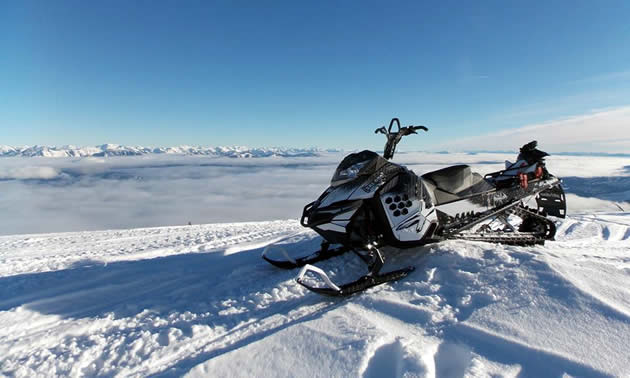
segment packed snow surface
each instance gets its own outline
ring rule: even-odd
[[[218,224],[107,231],[0,236],[0,374],[11,376],[136,376],[253,377],[410,377],[513,376],[539,377],[580,376],[629,376],[630,365],[630,212],[574,214],[558,222],[557,240],[543,246],[517,247],[476,242],[450,241],[407,250],[388,250],[386,270],[413,264],[417,269],[403,280],[378,286],[346,299],[328,299],[307,291],[293,281],[298,271],[276,269],[259,258],[263,248],[270,243],[281,243],[292,254],[305,254],[317,248],[321,239],[292,220],[250,223]],[[348,254],[318,264],[337,282],[355,279],[366,271],[356,255]]]

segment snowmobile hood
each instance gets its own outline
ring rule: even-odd
[[[369,176],[377,171],[389,162],[374,152],[367,150],[365,150],[358,153],[354,153],[347,156],[343,159],[337,168],[331,180],[331,186],[336,187],[354,180],[360,177]]]
[[[342,161],[334,175],[330,186],[326,190],[318,199],[316,208],[327,207],[340,201],[353,200],[372,198],[377,190],[396,175],[406,169],[390,162],[373,152],[365,150],[359,153],[349,155]]]

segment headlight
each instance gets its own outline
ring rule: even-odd
[[[361,170],[370,160],[366,160],[358,163],[356,163],[345,169],[335,172],[331,181],[331,186],[337,186],[350,181],[356,178]]]

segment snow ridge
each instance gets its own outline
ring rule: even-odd
[[[259,148],[253,148],[242,146],[235,146],[227,147],[223,146],[213,147],[191,146],[186,145],[171,147],[155,147],[127,146],[115,144],[103,144],[98,146],[82,147],[67,145],[59,147],[53,146],[30,146],[16,147],[0,145],[0,157],[98,157],[121,156],[135,156],[153,154],[188,155],[197,155],[240,158],[265,157],[277,156],[282,157],[306,157],[319,156],[320,152],[335,152],[335,150],[324,150],[316,148],[285,148],[281,147]]]
[[[455,240],[417,248],[388,251],[387,269],[413,265],[418,269],[401,281],[384,284],[343,300],[330,300],[309,292],[294,281],[297,270],[278,270],[259,258],[264,246],[276,242],[296,257],[316,249],[322,238],[293,220],[66,233],[0,236],[0,376],[149,376],[400,377],[489,377],[627,376],[630,363],[630,318],[629,271],[630,213],[576,214],[558,222],[557,240],[541,246],[521,247]],[[355,254],[347,254],[317,264],[337,282],[352,279],[365,272],[365,266]]]

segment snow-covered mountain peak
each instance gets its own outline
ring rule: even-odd
[[[134,156],[152,154],[199,155],[242,158],[279,156],[284,157],[291,157],[318,156],[320,152],[325,151],[315,148],[282,148],[278,147],[264,148],[252,148],[244,146],[223,146],[213,147],[191,146],[186,145],[170,147],[155,147],[127,146],[116,144],[107,143],[101,145],[89,147],[78,147],[71,145],[57,146],[42,146],[38,145],[17,147],[2,145],[0,149],[0,157],[95,157],[118,156]]]

